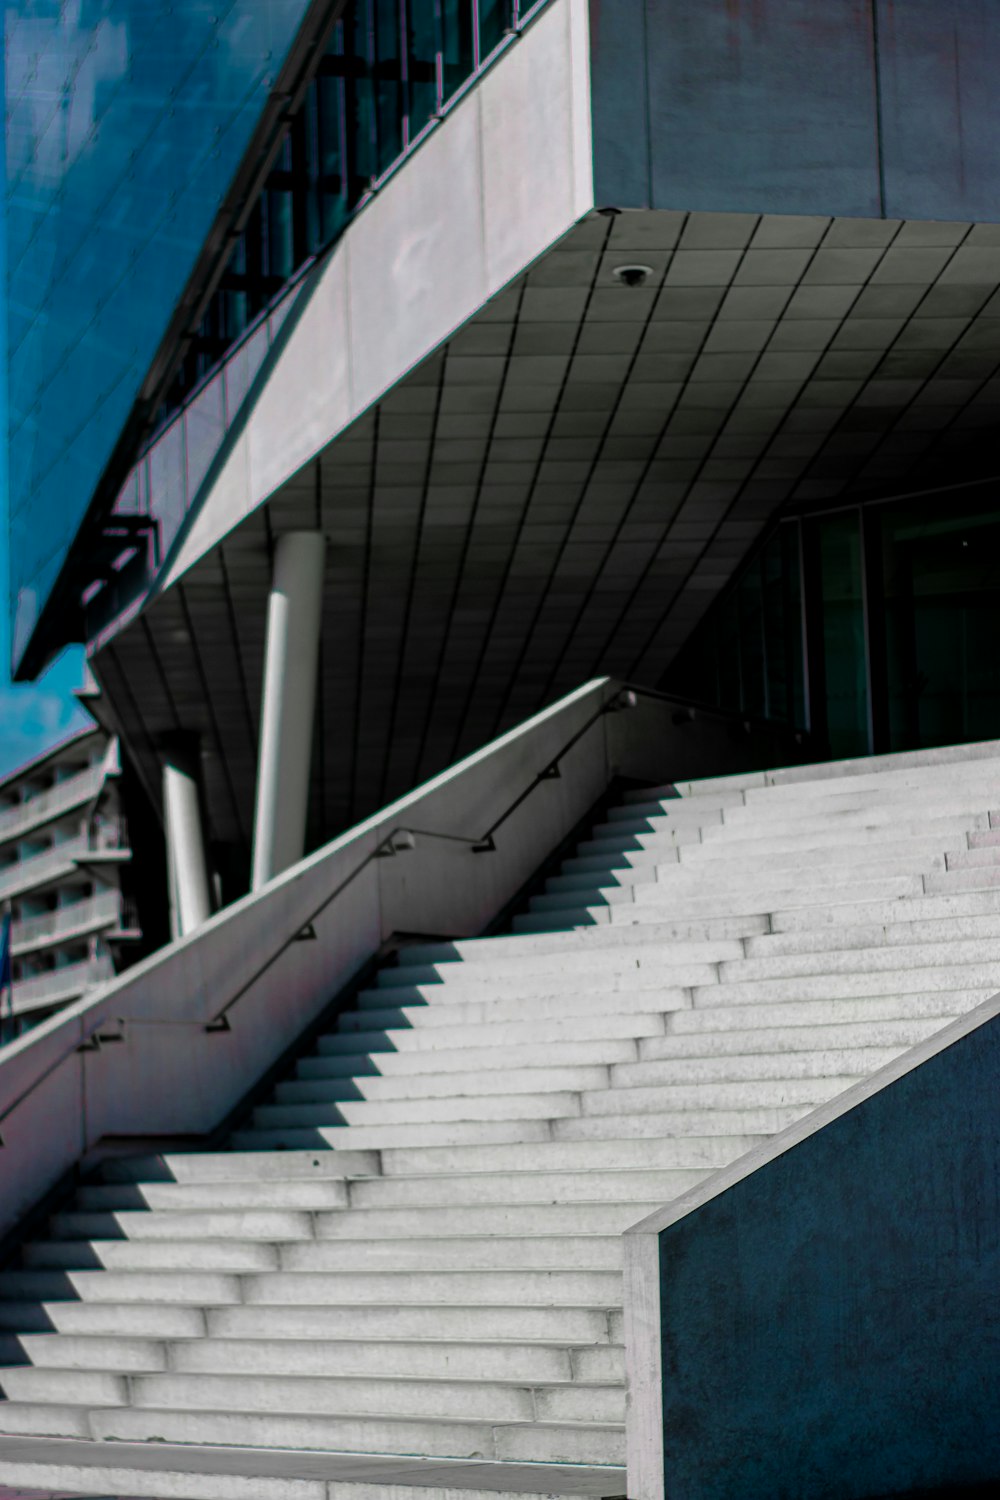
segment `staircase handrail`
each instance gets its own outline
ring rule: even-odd
[[[125,1029],[161,1026],[196,1029],[212,1034],[232,1031],[229,1017],[234,1008],[255,989],[261,979],[297,942],[315,937],[314,922],[376,859],[392,857],[414,848],[418,838],[462,845],[477,854],[497,852],[496,834],[542,783],[560,778],[562,761],[596,723],[608,715],[635,707],[639,697],[676,705],[673,721],[675,726],[694,721],[702,711],[717,720],[728,721],[746,734],[756,727],[785,730],[801,744],[804,736],[791,727],[726,712],[705,704],[697,704],[651,688],[603,679],[613,690],[586,719],[482,834],[471,836],[396,824],[304,917],[298,916],[293,931],[282,941],[211,1017],[125,1017],[116,1022],[105,1015],[62,1051],[23,1090],[0,1111],[0,1127],[64,1064],[80,1052],[100,1052],[106,1044],[125,1041]],[[0,1133],[0,1149],[6,1144]]]

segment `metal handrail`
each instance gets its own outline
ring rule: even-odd
[[[206,1031],[229,1031],[228,1014],[284,952],[303,937],[314,936],[311,925],[335,899],[378,858],[395,855],[413,847],[417,836],[462,844],[476,854],[496,852],[495,833],[542,783],[559,777],[560,762],[594,724],[607,713],[636,706],[636,690],[625,687],[593,713],[544,768],[482,835],[471,837],[407,827],[394,828],[315,909],[240,988],[204,1027]],[[409,841],[400,844],[401,836]]]
[[[472,853],[496,852],[495,833],[543,782],[559,778],[561,761],[591,727],[606,714],[634,708],[640,696],[679,705],[674,723],[692,722],[700,711],[735,722],[748,733],[754,722],[748,717],[701,705],[693,706],[674,696],[641,686],[625,684],[593,713],[482,836],[470,837],[402,826],[395,827],[313,910],[250,977],[209,1020],[174,1023],[202,1027],[206,1033],[230,1032],[229,1013],[283,954],[299,941],[315,938],[313,924],[326,908],[378,858],[392,857],[414,848],[417,837],[456,843],[468,847]],[[79,1052],[98,1051],[103,1043],[122,1041],[122,1031],[101,1035],[104,1018],[62,1055],[0,1113],[0,1126],[21,1103],[64,1062]],[[0,1149],[5,1144],[0,1134]]]

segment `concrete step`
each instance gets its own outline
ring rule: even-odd
[[[847,948],[749,957],[722,964],[719,979],[723,987],[731,981],[784,978],[801,975],[861,975],[886,972],[902,973],[907,970],[951,965],[996,964],[1000,975],[1000,939],[956,937],[952,940]]]
[[[726,940],[766,931],[766,925],[759,916],[734,916],[722,915],[685,921],[664,920],[657,928],[635,934],[624,934],[614,931],[594,931],[582,933],[557,933],[520,936],[505,934],[493,937],[411,945],[399,950],[401,961],[436,965],[458,963],[470,967],[483,962],[491,963],[517,957],[529,960],[555,954],[598,955],[614,947],[640,948],[647,943],[664,943]]]
[[[575,989],[571,986],[558,993],[430,1005],[402,1006],[392,1009],[346,1012],[338,1020],[338,1032],[404,1029],[442,1029],[463,1026],[485,1026],[495,1022],[553,1019],[605,1012],[609,987],[597,985],[594,989]],[[686,989],[680,986],[666,987],[661,980],[656,987],[656,1010],[687,1004]],[[640,1008],[639,997],[651,992],[652,985],[646,983],[648,975],[637,974],[637,981],[626,986],[623,975],[620,983],[611,987],[616,993],[634,998],[636,1010]],[[694,982],[706,983],[709,977],[707,973]]]
[[[100,1172],[104,1182],[155,1182],[178,1183],[276,1182],[284,1184],[291,1180],[319,1178],[334,1179],[362,1175],[376,1175],[379,1169],[378,1153],[373,1151],[345,1152],[317,1157],[313,1152],[284,1152],[279,1156],[268,1152],[256,1160],[226,1151],[215,1153],[183,1153],[112,1158],[102,1164]]]
[[[133,1407],[173,1411],[223,1410],[267,1414],[277,1411],[340,1416],[405,1417],[499,1422],[568,1421],[595,1423],[624,1423],[625,1384],[603,1385],[553,1381],[534,1388],[513,1382],[460,1379],[376,1376],[328,1376],[225,1374],[136,1374],[128,1383]],[[33,1386],[45,1391],[47,1379],[62,1372],[29,1371],[39,1379],[22,1383],[28,1399],[42,1399],[30,1394]],[[103,1390],[108,1376],[90,1376],[97,1390]],[[124,1405],[121,1395],[117,1402],[106,1400],[93,1405]]]
[[[918,858],[910,854],[895,856],[873,848],[870,859],[826,855],[819,859],[812,855],[768,867],[764,861],[733,861],[731,869],[718,868],[719,861],[712,861],[699,868],[658,867],[658,880],[631,888],[632,899],[638,902],[676,896],[711,894],[721,903],[731,896],[737,901],[747,887],[775,893],[791,888],[823,894],[839,887],[848,889],[857,884],[869,884],[944,870],[944,851],[935,845]],[[625,899],[627,892],[621,891],[618,898]]]
[[[920,830],[931,832],[948,825],[986,830],[996,809],[995,789],[984,782],[930,791],[926,799],[908,792],[904,795],[886,795],[874,791],[820,798],[810,803],[802,801],[780,804],[757,803],[730,811],[721,825],[702,829],[702,839],[707,845],[732,835],[734,846],[745,838],[753,842],[759,837],[783,836],[801,832],[804,838],[816,830],[832,830],[881,826],[887,831],[896,826],[919,834]]]
[[[931,872],[925,877],[925,887],[927,894],[945,894],[956,892],[986,890],[1000,887],[1000,866],[992,864],[987,866]]]
[[[896,841],[929,838],[955,832],[981,835],[990,828],[989,796],[984,801],[978,790],[974,797],[918,809],[869,803],[865,805],[826,807],[813,814],[776,815],[770,810],[764,815],[745,809],[735,812],[725,823],[703,830],[702,842],[705,847],[726,845],[735,851],[750,853],[761,845],[775,840],[796,839],[811,843],[815,838],[865,841],[879,835]]]
[[[764,872],[814,868],[835,869],[846,867],[860,870],[897,868],[924,869],[926,859],[945,858],[948,849],[967,849],[964,833],[952,829],[935,834],[903,839],[884,829],[872,831],[870,835],[826,833],[769,839],[752,845],[732,845],[722,840],[683,851],[676,865],[667,863],[657,867],[661,872],[659,879],[678,879],[685,870],[728,870],[733,868]]]
[[[665,1085],[730,1084],[760,1080],[822,1079],[867,1074],[887,1065],[907,1048],[898,1046],[830,1049],[791,1052],[787,1050],[741,1056],[726,1054],[711,1058],[669,1057],[616,1066],[614,1073],[614,1089]]]
[[[16,1303],[61,1301],[160,1304],[165,1306],[190,1304],[199,1308],[209,1303],[226,1304],[240,1302],[240,1280],[238,1276],[209,1272],[120,1272],[100,1270],[64,1271],[37,1269],[9,1269],[0,1273],[0,1302]]]
[[[674,1060],[687,1066],[726,1056],[739,1065],[762,1054],[788,1053],[821,1054],[830,1049],[874,1049],[905,1050],[934,1033],[955,1017],[950,1013],[906,1020],[884,1019],[823,1023],[814,1019],[803,1025],[746,1028],[734,1026],[721,1030],[702,1030],[688,1034],[672,1034],[663,1038],[651,1038],[641,1045],[639,1061]],[[833,1015],[839,1012],[838,1002],[833,1002],[829,1009]],[[819,1006],[826,1002],[807,1002]]]
[[[16,1337],[23,1359],[36,1369],[65,1370],[106,1370],[116,1374],[165,1370],[168,1366],[168,1345],[165,1341],[130,1337],[125,1334],[113,1337],[50,1333],[40,1334],[25,1333]],[[204,1340],[191,1341],[200,1345]]]
[[[273,1244],[184,1240],[169,1240],[49,1239],[25,1244],[21,1249],[22,1268],[78,1270],[103,1268],[112,1271],[209,1271],[237,1274],[278,1268],[278,1251]]]
[[[90,1211],[158,1209],[175,1213],[187,1210],[247,1211],[253,1213],[271,1213],[285,1209],[308,1211],[346,1206],[349,1202],[347,1180],[324,1178],[317,1175],[315,1179],[248,1181],[107,1183],[80,1187],[74,1196],[74,1211]]]
[[[350,1100],[417,1100],[472,1095],[479,1097],[607,1087],[609,1082],[608,1066],[601,1065],[562,1066],[556,1063],[521,1069],[500,1067],[493,1070],[415,1074],[387,1077],[354,1074],[351,1078],[291,1080],[278,1084],[273,1096],[277,1104],[337,1103]]]
[[[905,797],[914,792],[933,792],[937,787],[948,790],[979,782],[985,786],[996,785],[1000,763],[994,754],[962,762],[954,759],[933,765],[893,766],[884,758],[866,770],[851,769],[838,776],[829,766],[827,775],[793,777],[786,770],[768,786],[757,785],[744,788],[744,800],[748,807],[765,800],[774,805],[870,792],[875,792],[885,796],[895,794]]]
[[[620,1196],[608,1201],[542,1202],[426,1206],[420,1205],[361,1209],[340,1216],[326,1215],[317,1217],[317,1239],[370,1240],[382,1237],[403,1238],[510,1235],[619,1234],[663,1200],[655,1194],[645,1199]]]
[[[564,1039],[551,1042],[542,1052],[536,1043],[491,1047],[472,1047],[426,1052],[402,1052],[374,1049],[369,1053],[324,1054],[300,1059],[296,1066],[296,1079],[303,1081],[377,1077],[394,1079],[426,1074],[446,1075],[486,1069],[493,1063],[500,1069],[541,1068],[552,1066],[608,1065],[637,1059],[637,1040],[632,1038],[599,1038],[589,1041]]]
[[[552,1122],[548,1119],[536,1120],[484,1121],[455,1121],[405,1125],[293,1126],[238,1130],[231,1138],[232,1150],[258,1152],[308,1148],[317,1151],[351,1149],[358,1147],[382,1149],[388,1146],[422,1146],[483,1145],[489,1143],[522,1143],[551,1140]]]
[[[831,892],[837,882],[832,882],[824,891],[797,881],[794,885],[777,888],[758,885],[727,893],[683,894],[665,891],[662,906],[650,904],[576,906],[554,911],[533,911],[515,916],[513,926],[517,933],[567,932],[580,927],[620,924],[624,927],[645,922],[662,922],[665,913],[675,920],[710,915],[724,905],[732,912],[740,908],[747,914],[786,912],[799,908],[831,908],[837,903]],[[854,906],[863,901],[886,901],[925,894],[925,877],[919,874],[894,876],[875,880],[839,883],[845,904]],[[828,920],[835,921],[837,915],[831,914]]]
[[[649,1009],[647,998],[635,1011],[620,1005],[610,1014],[597,1011],[561,1017],[541,1017],[533,1023],[530,1019],[457,1024],[449,1027],[404,1027],[396,1025],[381,1029],[335,1032],[320,1037],[315,1048],[320,1056],[345,1056],[370,1055],[387,1049],[399,1053],[453,1053],[466,1047],[533,1046],[537,1049],[561,1042],[631,1039],[647,1035],[664,1034],[664,1011]]]
[[[43,1334],[51,1332],[112,1338],[122,1335],[140,1338],[165,1339],[203,1338],[207,1328],[204,1309],[199,1305],[123,1301],[118,1303],[46,1300],[29,1295],[22,1300],[0,1298],[0,1329]]]
[[[519,1342],[585,1346],[624,1343],[624,1322],[620,1307],[603,1308],[521,1304],[514,1306],[430,1304],[425,1306],[402,1304],[397,1307],[328,1304],[308,1307],[287,1303],[276,1305],[255,1305],[210,1309],[206,1315],[209,1339],[302,1340],[319,1341],[324,1345],[336,1340],[365,1341],[459,1341],[471,1343]]]
[[[612,1383],[624,1380],[624,1348],[603,1344],[587,1348],[528,1342],[485,1343],[437,1340],[423,1342],[267,1339],[203,1339],[179,1346],[171,1352],[172,1368],[179,1372],[225,1375],[243,1374],[321,1376],[358,1376],[387,1375],[399,1377],[504,1380],[534,1384],[579,1379]]]
[[[753,1079],[749,1081],[670,1084],[645,1087],[617,1087],[611,1091],[582,1095],[582,1112],[584,1116],[618,1116],[691,1110],[749,1110],[799,1105],[817,1106],[849,1087],[864,1074],[844,1074],[819,1077]]]
[[[713,1169],[709,1167],[681,1169],[646,1168],[604,1171],[597,1169],[531,1170],[433,1173],[422,1175],[411,1173],[399,1176],[357,1181],[352,1190],[352,1209],[407,1206],[452,1206],[460,1208],[484,1204],[607,1202],[646,1200],[661,1197],[667,1201],[692,1187]],[[290,1249],[282,1263],[289,1264]]]
[[[1000,985],[1000,963],[978,962],[905,967],[877,971],[795,975],[790,977],[732,981],[695,989],[694,996],[696,1008],[768,1001],[852,998],[857,996],[896,995],[979,988],[995,992]]]
[[[166,1212],[124,1210],[118,1212],[68,1211],[53,1215],[49,1222],[49,1233],[57,1239],[84,1240],[232,1240],[238,1243],[256,1240],[269,1242],[312,1239],[312,1214],[303,1212],[178,1210]],[[341,1200],[340,1209],[346,1208],[346,1198]]]
[[[173,1500],[318,1500],[385,1500],[390,1493],[398,1500],[411,1493],[423,1500],[584,1500],[623,1494],[626,1481],[622,1467],[482,1462],[429,1458],[400,1460],[377,1455],[313,1454],[295,1466],[298,1477],[288,1477],[288,1455],[244,1448],[118,1442],[112,1449],[92,1440],[70,1440],[57,1445],[31,1437],[7,1438],[4,1444],[4,1474],[9,1483],[30,1486],[119,1494],[170,1495]]]
[[[361,1014],[370,1009],[380,1009],[390,1005],[424,1005],[434,1008],[471,1003],[497,1005],[567,994],[578,995],[626,991],[634,988],[641,982],[654,982],[659,986],[683,987],[711,981],[719,960],[708,956],[696,961],[677,961],[667,947],[632,956],[630,962],[581,970],[531,972],[528,968],[500,974],[494,979],[472,973],[448,975],[447,982],[364,991],[358,997],[358,1010]],[[742,946],[728,945],[721,956],[731,960],[742,956]],[[652,971],[653,980],[644,979]]]
[[[962,847],[951,849],[946,853],[946,867],[948,871],[970,869],[988,869],[1000,865],[1000,848],[991,845],[987,846],[980,845],[974,848]]]
[[[120,1406],[128,1403],[130,1396],[130,1378],[108,1371],[94,1371],[81,1369],[35,1368],[28,1364],[0,1369],[0,1390],[7,1401],[14,1402],[75,1405],[81,1407]],[[0,1424],[3,1420],[4,1408],[0,1405]]]
[[[771,999],[749,1005],[739,1004],[702,1007],[671,1017],[670,1039],[684,1035],[738,1035],[742,1039],[761,1028],[801,1029],[819,1025],[922,1020],[928,1018],[951,1018],[964,1013],[995,993],[995,987],[968,990],[936,990],[925,993],[862,995],[846,998],[787,1000]]]
[[[988,939],[1000,942],[1000,915],[996,916],[931,918],[920,921],[908,920],[839,924],[834,927],[822,926],[778,932],[748,939],[745,946],[748,959],[790,954],[812,954],[842,950],[883,947],[904,950],[921,943],[971,939]],[[906,906],[901,914],[903,918],[913,915]]]
[[[850,871],[815,867],[780,874],[747,870],[719,880],[710,873],[685,874],[680,884],[664,878],[624,888],[609,888],[536,895],[529,902],[530,914],[569,914],[582,909],[593,913],[604,907],[611,908],[611,921],[660,920],[664,913],[703,911],[710,905],[752,906],[764,911],[778,905],[830,903],[840,891],[845,899],[856,898],[859,891],[877,896],[924,894],[923,872],[915,874],[909,861],[879,870],[874,880],[859,880]],[[930,874],[945,875],[943,854],[922,862]]]
[[[253,1113],[254,1126],[264,1129],[333,1126],[338,1124],[405,1125],[448,1122],[546,1120],[580,1113],[579,1092],[553,1092],[479,1097],[455,1097],[394,1101],[348,1101],[340,1104],[268,1105],[258,1107]],[[292,1238],[291,1234],[270,1237]]]
[[[793,1105],[729,1108],[718,1107],[697,1109],[689,1106],[678,1108],[618,1115],[585,1115],[569,1120],[553,1122],[553,1136],[558,1141],[582,1141],[682,1137],[688,1134],[729,1136],[738,1134],[770,1136],[794,1123],[812,1110],[815,1102]]]
[[[383,1154],[384,1173],[389,1178],[436,1172],[583,1171],[632,1170],[636,1169],[717,1170],[759,1143],[758,1136],[708,1137],[689,1137],[656,1141],[609,1140],[598,1143],[556,1141],[503,1145],[387,1148]],[[702,1044],[707,1052],[716,1035],[709,1032]],[[693,1038],[676,1038],[677,1042],[697,1041]]]
[[[151,1409],[124,1408],[94,1411],[90,1425],[94,1436],[103,1439],[174,1442],[364,1453],[420,1454],[581,1464],[624,1462],[624,1427],[589,1424],[555,1424],[539,1422],[500,1425],[472,1422],[289,1414],[259,1415],[217,1411],[168,1412]]]
[[[870,899],[866,891],[855,891],[851,900],[836,904],[814,906],[804,909],[787,902],[776,903],[770,914],[770,924],[773,932],[788,932],[835,927],[844,929],[856,923],[894,924],[901,921],[945,920],[954,917],[1000,914],[1000,890],[987,890],[978,892],[926,895],[921,892],[899,899]]]
[[[290,1247],[283,1259],[287,1270],[318,1273],[355,1271],[362,1266],[368,1271],[415,1272],[561,1270],[620,1273],[622,1268],[622,1239],[616,1235],[541,1235],[476,1237],[459,1234],[435,1239],[424,1237],[386,1241],[330,1240],[309,1246]]]
[[[643,815],[646,809],[656,808],[677,819],[679,823],[695,823],[721,815],[726,808],[742,804],[741,794],[731,792],[714,797],[682,797],[658,792],[654,789],[636,795],[625,794],[620,802],[609,809],[606,815],[609,820]]]
[[[493,986],[500,982],[518,987],[526,981],[558,976],[620,973],[634,966],[637,956],[630,948],[611,947],[595,950],[591,947],[574,952],[526,953],[509,952],[501,940],[480,953],[479,963],[456,961],[400,965],[380,972],[374,988],[363,993],[379,997],[377,1004],[386,1004],[386,991],[415,988],[431,997],[438,989]],[[671,938],[660,945],[664,963],[672,967],[710,964],[738,957],[742,954],[742,943],[737,939],[724,940],[709,938],[687,941]]]
[[[280,1271],[243,1278],[244,1308],[263,1303],[267,1307],[322,1307],[326,1305],[383,1308],[417,1307],[493,1307],[622,1307],[622,1272],[604,1271],[503,1271],[339,1272]]]
[[[34,1404],[21,1402],[5,1401],[0,1406],[0,1430],[3,1434],[38,1435],[61,1437],[89,1438],[93,1436],[88,1410],[84,1407],[73,1405],[56,1406],[44,1403]]]

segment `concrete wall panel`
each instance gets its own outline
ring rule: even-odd
[[[646,0],[590,0],[590,30],[593,82],[594,158],[594,193],[597,206],[627,206],[633,208],[650,207],[648,75],[646,53]]]
[[[646,0],[651,204],[659,208],[874,216],[880,212],[875,81],[871,0],[840,0],[834,4],[800,0]],[[607,85],[595,86],[595,100],[606,100],[611,91]],[[603,142],[606,127],[598,114],[595,135]],[[603,188],[606,178],[602,161],[596,175]]]
[[[997,187],[1000,171],[1000,92],[996,86],[1000,66],[1000,12],[994,0],[877,0],[882,107],[881,120],[887,215],[933,219],[996,220],[999,210]]]
[[[366,206],[303,290],[231,441],[176,550],[162,587],[169,587],[201,556],[473,315],[486,300],[549,248],[593,207],[586,0],[554,0]]]
[[[995,997],[627,1234],[626,1308],[631,1307],[630,1402],[646,1405],[645,1421],[630,1424],[630,1494],[645,1500],[860,1500],[892,1494],[947,1492],[1000,1477],[1000,1115],[1000,999]]]

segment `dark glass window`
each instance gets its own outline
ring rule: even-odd
[[[801,587],[797,525],[793,523],[782,525],[718,601],[665,676],[663,688],[688,699],[730,711],[804,727],[805,713]]]

